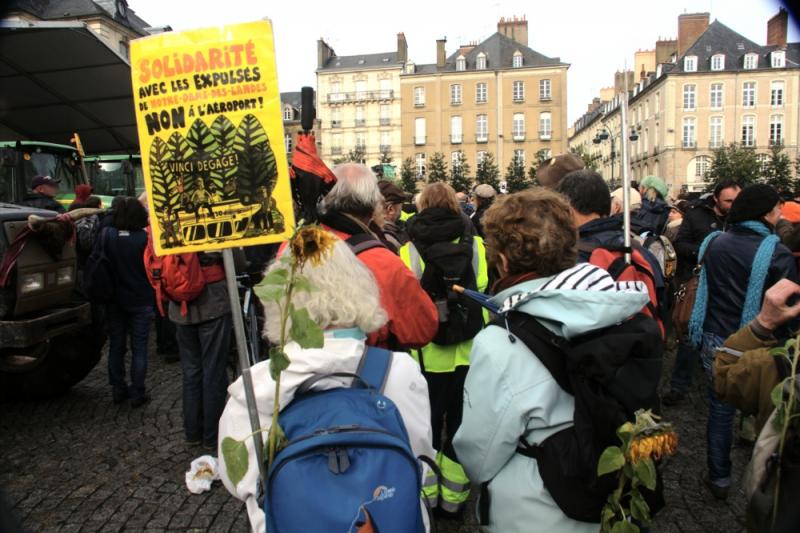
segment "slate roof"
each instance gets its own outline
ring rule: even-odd
[[[328,71],[343,70],[373,69],[383,67],[399,67],[398,55],[396,51],[382,53],[353,55],[349,56],[334,56],[328,59],[324,66],[319,69]]]
[[[715,20],[688,50],[678,60],[672,72],[684,72],[684,58],[688,56],[697,56],[697,72],[711,72],[711,57],[720,53],[725,55],[724,71],[738,71],[743,70],[744,58],[745,54],[754,53],[759,54],[758,69],[771,69],[769,53],[780,47],[774,46],[761,46],[729,28],[721,22]],[[786,68],[794,68],[800,67],[800,43],[788,43],[786,47]]]
[[[135,14],[129,5],[124,19],[116,15],[116,0],[60,0],[56,1],[36,0],[11,0],[8,11],[19,10],[27,12],[43,20],[65,20],[82,17],[93,16],[105,16],[127,27],[143,36],[149,34],[145,29],[151,26]]]
[[[430,74],[440,72],[456,72],[456,60],[461,54],[463,49],[466,62],[466,71],[476,71],[477,56],[481,53],[485,53],[487,60],[486,70],[512,69],[513,54],[519,50],[523,58],[523,68],[566,65],[561,62],[559,57],[550,58],[526,46],[520,44],[503,34],[496,32],[488,38],[475,46],[461,48],[449,56],[446,60],[445,66],[440,68],[433,64],[424,64],[416,65],[415,74]]]
[[[301,108],[301,92],[280,92],[280,98],[282,105],[289,105],[299,111]]]

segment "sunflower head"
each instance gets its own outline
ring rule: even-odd
[[[678,437],[669,424],[660,424],[633,436],[628,449],[628,458],[633,464],[645,458],[657,459],[674,454],[677,449]]]
[[[292,254],[300,267],[307,261],[311,261],[313,266],[318,266],[331,253],[337,237],[318,226],[308,226],[300,229],[290,243]]]

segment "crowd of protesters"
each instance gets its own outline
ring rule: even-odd
[[[699,197],[677,196],[660,177],[646,176],[629,191],[630,227],[624,225],[623,189],[610,191],[605,180],[572,154],[546,160],[537,173],[538,187],[506,195],[486,183],[461,192],[444,183],[427,183],[413,199],[392,181],[379,181],[363,164],[347,163],[332,169],[337,182],[317,205],[320,227],[336,241],[327,259],[305,263],[301,272],[316,289],[297,292],[296,301],[324,331],[323,349],[304,349],[292,341],[284,348],[291,362],[281,385],[281,408],[289,405],[306,379],[317,373],[357,372],[366,346],[382,347],[394,352],[384,392],[399,408],[414,455],[434,458],[421,481],[423,509],[435,509],[434,517],[422,516],[427,529],[431,519],[461,520],[472,489],[481,487],[478,507],[487,514],[484,524],[490,531],[597,531],[599,524],[574,520],[551,496],[536,459],[519,452],[519,442],[535,447],[573,423],[575,400],[528,344],[516,340],[503,313],[514,312],[532,317],[553,334],[569,341],[620,324],[641,311],[657,324],[657,341],[677,348],[668,389],[660,399],[667,407],[684,401],[694,375],[705,369],[708,403],[705,485],[715,498],[725,499],[738,482],[732,475],[730,454],[737,408],[743,416],[754,415],[756,430],[763,429],[774,408],[770,394],[785,372],[774,365],[768,350],[796,333],[800,313],[797,259],[800,248],[800,203],[762,183],[741,188],[734,176],[718,182],[712,192]],[[109,210],[78,221],[78,260],[81,267],[98,246],[103,246],[119,283],[113,300],[104,305],[109,335],[108,371],[112,402],[141,407],[151,399],[146,387],[148,339],[152,318],[157,315],[159,338],[179,355],[183,378],[184,431],[187,444],[214,451],[226,436],[244,440],[252,431],[241,378],[228,385],[233,322],[220,254],[199,253],[199,264],[218,273],[197,298],[184,304],[170,302],[162,318],[142,260],[148,240],[146,207],[134,198],[117,198]],[[249,468],[242,479],[230,480],[220,453],[222,481],[231,493],[246,502],[253,530],[264,531],[255,448],[248,442]],[[688,329],[675,331],[669,318],[674,292],[696,276],[697,292]],[[267,361],[254,365],[252,375],[261,423],[270,419],[275,389]],[[34,179],[28,205],[54,210],[57,181],[43,175]],[[265,339],[278,341],[278,306],[264,302]],[[69,208],[100,207],[86,189]],[[614,253],[634,264],[639,273],[621,274]],[[485,296],[488,304],[456,292],[454,285]],[[666,269],[670,249],[677,256],[677,271]],[[321,389],[350,385],[346,380],[322,382]],[[125,359],[130,341],[130,384],[126,378]],[[600,251],[611,253],[611,264],[599,263]],[[280,266],[275,260],[265,273]]]

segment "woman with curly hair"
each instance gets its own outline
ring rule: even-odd
[[[557,505],[543,483],[536,460],[516,452],[521,437],[531,446],[541,444],[546,438],[572,425],[575,402],[573,396],[564,391],[532,351],[501,326],[489,325],[474,338],[470,358],[470,365],[464,387],[463,419],[454,441],[455,450],[471,481],[486,486],[478,508],[488,509],[488,531],[565,532],[597,532],[600,523],[581,522],[568,518]],[[618,323],[639,311],[648,299],[647,293],[615,283],[606,271],[587,263],[576,265],[577,233],[568,203],[559,193],[537,188],[502,197],[484,214],[483,222],[489,259],[499,270],[501,277],[495,285],[497,293],[492,300],[503,312],[516,311],[533,317],[553,333],[567,339]]]

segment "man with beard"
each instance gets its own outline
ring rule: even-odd
[[[741,188],[734,180],[723,180],[717,184],[712,195],[686,212],[675,240],[673,244],[678,256],[676,282],[679,286],[690,278],[698,260],[698,252],[700,245],[707,235],[713,231],[724,230],[726,217]],[[672,374],[669,392],[662,397],[663,404],[670,406],[679,404],[683,399],[691,383],[693,367],[699,359],[699,354],[683,339],[679,339],[679,343]]]

